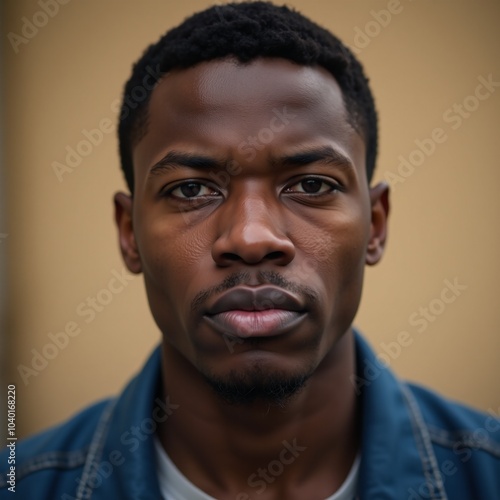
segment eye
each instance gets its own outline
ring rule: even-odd
[[[219,196],[220,194],[217,190],[200,182],[189,181],[181,184],[178,184],[174,187],[166,192],[166,196],[167,195],[177,198],[186,200],[191,199],[201,198],[207,196]]]
[[[315,195],[319,195],[328,193],[334,191],[340,190],[340,185],[333,182],[327,181],[321,178],[315,177],[308,177],[302,179],[298,182],[286,188],[285,191],[287,193],[301,193]]]

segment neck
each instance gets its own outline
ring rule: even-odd
[[[354,335],[349,331],[334,346],[299,393],[288,401],[284,408],[258,403],[237,406],[226,403],[211,389],[193,366],[165,341],[163,348],[163,380],[165,391],[173,402],[180,405],[180,411],[174,413],[159,430],[160,441],[175,464],[187,478],[203,490],[216,498],[236,498],[239,491],[257,492],[254,488],[265,486],[265,495],[258,495],[261,499],[279,497],[286,492],[285,498],[324,498],[336,491],[346,477],[358,450],[358,430],[356,396],[350,378],[355,371]],[[265,464],[274,464],[270,470]],[[274,479],[279,472],[279,482]]]

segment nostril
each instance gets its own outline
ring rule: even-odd
[[[282,251],[275,251],[267,254],[265,258],[269,259],[270,260],[274,260],[282,258],[284,254]]]
[[[268,253],[263,257],[254,256],[252,257],[247,254],[244,258],[236,253],[228,252],[222,253],[220,256],[221,259],[226,262],[233,262],[244,261],[250,263],[257,263],[263,260],[267,260],[274,261],[281,260],[286,254],[282,251],[273,251]]]
[[[241,257],[234,253],[223,253],[221,256],[222,259],[229,261],[236,261],[241,260]]]

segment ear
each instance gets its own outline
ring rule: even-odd
[[[365,261],[367,265],[374,265],[379,262],[383,254],[385,247],[387,235],[387,223],[389,211],[389,186],[384,181],[369,189],[370,190],[371,216],[370,238],[368,243]]]
[[[115,220],[118,231],[120,248],[123,259],[129,271],[136,274],[142,272],[142,265],[133,229],[133,219],[132,215],[133,209],[133,197],[122,192],[114,194]]]

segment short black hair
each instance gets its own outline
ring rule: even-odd
[[[286,59],[301,65],[311,66],[318,65],[329,71],[334,77],[341,88],[350,123],[364,139],[366,146],[366,165],[367,179],[371,181],[376,161],[378,137],[377,116],[373,97],[361,64],[347,47],[333,34],[287,6],[279,6],[262,1],[216,5],[189,17],[177,27],[170,30],[155,43],[148,47],[140,59],[134,64],[131,76],[125,86],[118,130],[121,165],[130,193],[134,191],[132,148],[147,131],[148,101],[155,86],[145,84],[148,75],[158,78],[172,69],[186,69],[202,62],[232,57],[244,64],[261,57],[274,57]]]

